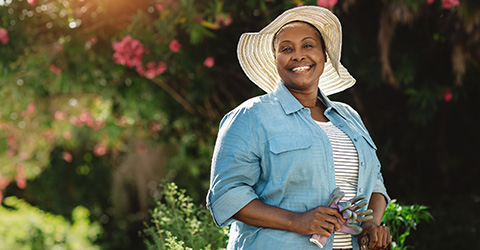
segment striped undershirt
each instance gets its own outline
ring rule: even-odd
[[[347,201],[356,196],[356,191],[358,183],[358,154],[352,140],[342,131],[330,122],[317,122],[317,123],[327,135],[330,141],[332,147],[335,171],[335,180],[336,186],[341,188],[345,195],[341,201]],[[334,239],[333,248],[352,248],[352,236],[346,233],[336,232],[334,235]]]

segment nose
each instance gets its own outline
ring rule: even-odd
[[[306,57],[303,51],[296,50],[292,56],[292,60],[294,61],[298,61],[298,62],[303,60]]]

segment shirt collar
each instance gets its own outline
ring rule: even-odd
[[[286,87],[283,82],[279,82],[277,88],[274,92],[274,94],[280,103],[285,113],[288,114],[294,113],[298,111],[303,108],[304,108],[302,104],[296,99]]]
[[[285,113],[288,114],[294,113],[304,108],[302,104],[296,99],[286,87],[283,82],[280,81],[276,89],[273,94],[276,96],[282,107]],[[319,89],[318,93],[318,97],[323,100],[323,101],[327,107],[326,111],[333,109],[337,113],[344,119],[345,119],[344,115],[343,115],[336,109],[334,104],[330,100],[327,96],[325,96],[323,92]]]

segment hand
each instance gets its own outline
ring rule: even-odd
[[[338,210],[330,207],[319,206],[303,213],[298,213],[295,217],[293,221],[294,223],[293,230],[298,233],[304,235],[317,234],[328,238],[332,232],[340,230],[341,225],[339,221],[345,222]]]
[[[389,228],[385,226],[379,225],[369,222],[365,222],[360,226],[364,229],[362,235],[368,234],[369,242],[368,249],[378,250],[382,249],[386,249],[391,242],[391,238],[389,230]]]

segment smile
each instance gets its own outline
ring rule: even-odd
[[[296,67],[292,69],[291,70],[291,71],[296,72],[301,72],[309,70],[311,67],[312,66],[303,66],[299,67]]]

